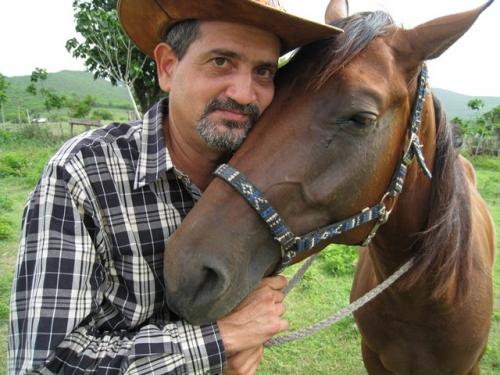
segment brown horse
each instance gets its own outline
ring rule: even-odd
[[[384,280],[410,258],[416,258],[413,268],[392,287],[358,312],[355,317],[362,336],[362,352],[366,368],[373,374],[474,374],[479,372],[479,361],[486,346],[492,311],[492,286],[491,271],[494,258],[494,226],[484,202],[476,191],[473,169],[453,148],[451,131],[439,104],[428,92],[423,109],[414,154],[421,163],[409,163],[401,194],[382,198],[390,186],[395,186],[393,177],[403,154],[413,140],[408,138],[412,108],[419,101],[417,94],[424,60],[438,57],[471,26],[491,1],[478,9],[434,20],[409,30],[396,27],[388,15],[381,12],[357,14],[335,22],[346,32],[332,39],[314,43],[301,49],[287,66],[279,72],[275,100],[229,163],[249,178],[262,192],[294,233],[306,233],[357,214],[365,207],[381,204],[392,213],[368,246],[361,249],[351,296],[353,300]],[[215,178],[166,246],[165,277],[169,307],[194,323],[213,321],[229,312],[252,290],[262,277],[271,274],[282,257],[281,249],[265,223],[234,188],[221,178]],[[368,236],[377,221],[373,220],[324,241],[294,258],[292,263],[318,251],[328,243],[359,244]],[[424,162],[432,173],[432,179],[425,175]],[[418,156],[419,142],[423,145],[422,156]]]

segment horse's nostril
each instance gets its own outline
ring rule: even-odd
[[[208,267],[204,267],[202,272],[204,275],[203,279],[202,288],[204,288],[208,290],[212,290],[215,289],[220,278],[220,274],[215,270],[212,268]]]
[[[217,299],[224,294],[228,286],[228,278],[223,269],[219,267],[212,267],[207,265],[202,268],[201,273],[200,284],[196,293],[195,299],[196,303],[203,303],[212,302]]]

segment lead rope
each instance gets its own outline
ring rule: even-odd
[[[301,281],[304,275],[307,270],[311,265],[315,259],[318,254],[316,253],[306,259],[299,269],[292,277],[283,290],[283,292],[286,298],[287,295],[295,286],[297,284]]]
[[[415,258],[411,258],[389,277],[376,287],[368,292],[364,295],[338,312],[323,320],[308,327],[297,330],[285,335],[274,337],[264,343],[264,347],[270,347],[286,343],[309,336],[334,324],[345,318],[365,305],[387,289],[413,266]],[[285,296],[301,279],[306,271],[312,263],[317,254],[315,254],[309,258],[294,275],[287,286],[284,290]]]

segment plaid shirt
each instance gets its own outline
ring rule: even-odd
[[[170,313],[164,300],[163,255],[166,242],[199,197],[199,191],[173,165],[163,141],[162,120],[167,111],[167,101],[163,100],[153,107],[143,120],[126,124],[114,124],[82,135],[67,142],[49,162],[25,209],[20,248],[12,295],[9,340],[9,373],[25,373],[118,374],[201,374],[222,372],[226,359],[217,324],[193,326]]]

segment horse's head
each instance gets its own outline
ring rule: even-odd
[[[381,12],[357,14],[337,21],[336,26],[344,28],[345,33],[333,39],[314,43],[301,49],[277,77],[277,92],[275,100],[230,162],[259,188],[295,233],[302,234],[341,220],[379,202],[387,189],[407,141],[409,118],[416,95],[418,76],[424,60],[437,57],[466,31],[491,2],[475,10],[434,20],[409,30],[396,27],[388,15]],[[265,224],[243,198],[225,181],[216,177],[167,244],[165,259],[165,278],[169,307],[193,323],[213,321],[228,313],[253,289],[263,276],[270,274],[281,260],[280,247]],[[434,159],[434,128],[428,125],[433,117],[432,108],[425,107],[419,138],[424,145],[426,159],[431,169]],[[367,223],[336,237],[336,243],[359,244],[369,233],[374,223]],[[427,194],[431,184],[416,167],[411,166],[406,178],[421,188],[415,194]],[[417,206],[414,220],[403,225],[422,227]],[[315,247],[301,257],[306,256],[319,249]]]

